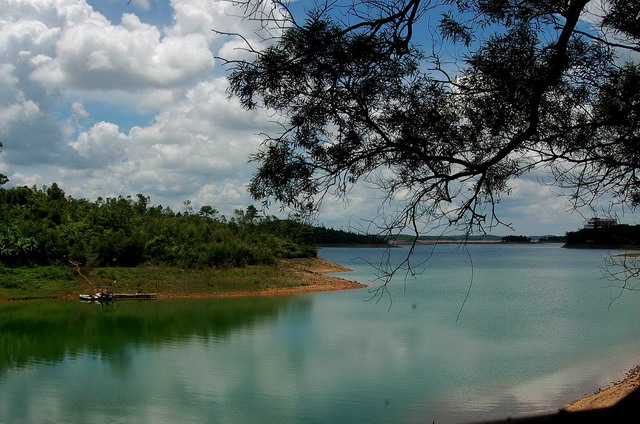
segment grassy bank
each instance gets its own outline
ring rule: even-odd
[[[177,267],[159,266],[123,267],[109,267],[78,270],[63,266],[18,267],[16,268],[0,267],[0,300],[50,298],[76,298],[79,293],[91,293],[98,285],[112,285],[114,281],[116,292],[155,292],[161,297],[216,296],[231,295],[273,294],[346,289],[364,287],[360,284],[334,277],[322,276],[321,272],[335,272],[347,270],[320,258],[305,258],[279,261],[276,265],[255,265],[237,268],[182,269]]]
[[[305,284],[286,271],[284,266],[255,265],[241,268],[211,268],[199,270],[170,267],[107,268],[95,268],[89,278],[101,284],[109,285],[116,280],[115,287],[118,292],[156,292],[166,294],[212,293],[247,292],[258,291],[269,288],[285,288]]]
[[[118,292],[152,292],[171,294],[250,292],[271,288],[286,288],[305,284],[304,282],[287,272],[285,267],[260,265],[240,268],[219,269],[215,268],[199,270],[186,270],[175,267],[144,267],[128,268],[120,267],[98,268],[81,271],[91,283],[78,275],[70,268],[59,266],[20,268],[0,268],[0,299],[20,299],[75,296],[82,292],[90,292],[95,285],[111,285],[115,279],[115,287]]]
[[[10,299],[63,297],[80,291],[81,287],[80,283],[71,268],[60,266],[12,267],[11,268],[0,265],[0,300]]]

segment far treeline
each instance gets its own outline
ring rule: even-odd
[[[135,197],[99,198],[95,201],[72,198],[55,183],[48,187],[28,187],[0,188],[0,266],[23,266],[76,263],[98,267],[109,266],[167,265],[184,268],[229,267],[274,263],[278,258],[311,257],[316,255],[315,243],[344,242],[359,243],[372,241],[368,236],[315,227],[293,220],[284,220],[271,216],[263,216],[253,205],[237,211],[228,219],[211,206],[204,206],[195,211],[188,200],[182,212],[174,212],[169,207],[151,206],[149,197],[139,194]],[[331,234],[340,236],[339,240],[331,240]]]

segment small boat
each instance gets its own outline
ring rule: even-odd
[[[80,294],[79,297],[81,300],[88,301],[96,301],[100,302],[109,301],[113,300],[114,296],[114,290],[112,286],[99,286],[95,293],[93,295],[87,294]]]
[[[113,296],[111,296],[105,295],[101,293],[97,293],[92,295],[84,294],[80,294],[79,296],[80,300],[89,301],[94,302],[92,301],[102,302],[106,301],[110,301],[114,299]]]

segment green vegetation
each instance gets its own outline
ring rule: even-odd
[[[228,268],[213,267],[201,269],[188,269],[166,266],[112,267],[102,267],[82,270],[83,275],[90,279],[92,285],[111,285],[115,281],[116,292],[156,292],[168,295],[203,293],[218,294],[236,292],[254,292],[274,288],[284,288],[305,285],[287,267],[276,265],[249,265],[244,267]],[[78,278],[69,266],[61,265],[28,267],[10,267],[0,266],[0,299],[21,299],[74,297],[81,292],[92,292],[92,287],[82,278]]]
[[[640,226],[624,225],[616,225],[608,228],[580,229],[574,232],[567,232],[566,237],[566,247],[597,246],[605,246],[636,247],[640,246]]]
[[[100,284],[110,284],[115,281],[115,289],[119,292],[159,292],[167,294],[214,293],[245,292],[253,292],[268,288],[278,288],[299,286],[304,284],[284,267],[268,265],[252,265],[240,268],[231,268],[183,269],[175,267],[159,267],[155,266],[132,268],[113,267],[97,268],[93,270],[91,278]]]
[[[387,240],[385,237],[377,235],[361,234],[340,230],[336,230],[332,228],[318,227],[313,227],[313,235],[314,243],[319,245],[336,244],[369,244],[376,245],[387,244]]]
[[[79,290],[76,279],[72,271],[69,267],[51,265],[38,267],[14,267],[10,268],[0,264],[0,299],[7,299],[60,297]]]
[[[67,264],[69,260],[92,266],[117,266],[162,265],[186,268],[221,267],[240,267],[248,265],[271,264],[278,258],[315,256],[315,250],[306,246],[312,242],[312,229],[307,225],[288,220],[279,220],[274,217],[260,216],[255,207],[249,206],[246,211],[238,210],[228,220],[209,205],[194,213],[189,201],[185,202],[185,210],[177,213],[166,207],[149,205],[150,198],[140,194],[136,197],[100,198],[93,202],[68,196],[55,184],[42,189],[23,187],[0,189],[0,263],[9,266],[22,266]]]

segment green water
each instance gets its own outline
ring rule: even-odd
[[[20,302],[0,304],[0,423],[85,422],[104,423],[133,422],[299,423],[404,422],[464,422],[549,411],[624,374],[625,369],[640,363],[640,296],[629,292],[611,304],[610,298],[618,293],[601,278],[602,251],[560,249],[557,245],[533,246],[470,246],[470,256],[449,246],[420,247],[415,258],[431,256],[422,274],[393,282],[390,299],[371,303],[368,289],[278,297],[120,302],[104,306],[74,302]],[[379,263],[383,250],[325,248],[320,255],[356,270],[347,277],[369,283],[374,278],[369,262]],[[406,249],[392,249],[390,261],[394,263],[404,257]],[[473,283],[464,308],[456,320],[473,275]]]

